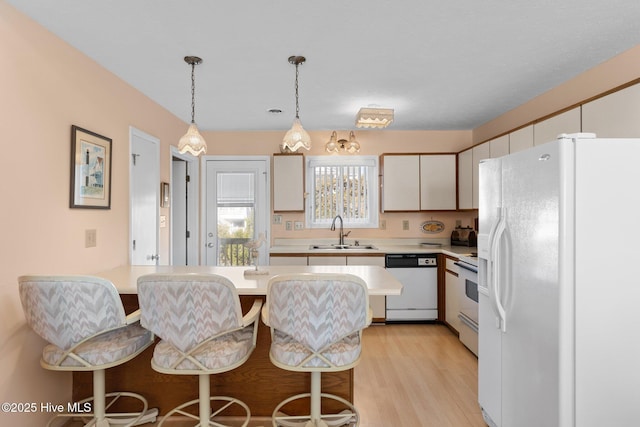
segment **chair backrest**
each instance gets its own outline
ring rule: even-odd
[[[18,278],[20,298],[27,323],[36,333],[49,342],[67,351],[81,341],[99,332],[116,328],[125,325],[125,312],[119,295],[114,285],[107,280],[96,277],[84,276],[22,276]]]
[[[242,312],[237,291],[233,283],[224,277],[213,274],[150,274],[138,278],[138,296],[141,312],[141,325],[182,351],[187,352],[208,338],[240,328],[242,324]]]
[[[266,301],[270,326],[285,333],[314,351],[318,351],[330,344],[367,327],[369,303],[366,283],[357,276],[346,274],[319,273],[275,276],[268,284]]]

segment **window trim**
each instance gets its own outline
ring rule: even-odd
[[[314,168],[320,166],[336,167],[337,166],[365,166],[370,167],[367,178],[369,185],[368,193],[370,218],[366,223],[358,223],[350,222],[345,219],[344,224],[344,228],[373,228],[377,229],[379,226],[379,193],[378,189],[379,171],[379,160],[378,156],[363,155],[363,156],[338,157],[336,156],[305,156],[305,190],[308,195],[305,199],[305,215],[306,227],[312,229],[319,229],[328,227],[327,223],[314,223],[312,218],[313,204]]]

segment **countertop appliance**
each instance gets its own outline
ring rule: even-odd
[[[477,239],[476,232],[470,227],[457,227],[452,231],[450,240],[452,246],[460,246],[473,247],[477,246]]]
[[[438,316],[437,271],[437,254],[386,254],[385,259],[385,264],[387,271],[403,284],[402,296],[386,296],[386,321],[421,321],[436,320]]]
[[[640,425],[638,386],[640,382],[640,350],[638,304],[640,300],[640,285],[627,255],[637,253],[640,230],[621,218],[640,212],[640,193],[635,186],[640,180],[640,139],[598,139],[592,134],[560,135],[558,140],[500,158],[485,160],[480,165],[479,234],[479,401],[485,420],[492,427],[587,427]]]
[[[458,317],[461,322],[459,333],[459,339],[466,347],[476,355],[478,355],[478,332],[479,328],[478,317],[479,313],[478,302],[478,261],[477,257],[471,256],[461,256],[458,261],[453,263],[459,267],[459,275],[461,290],[460,310]]]

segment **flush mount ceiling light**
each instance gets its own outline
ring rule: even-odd
[[[349,140],[343,139],[337,139],[337,134],[334,130],[331,135],[330,140],[326,143],[325,148],[327,152],[332,153],[339,153],[340,151],[344,151],[350,154],[354,154],[360,151],[360,144],[356,139],[353,131],[350,132],[349,136]]]
[[[191,123],[185,135],[180,138],[178,145],[179,152],[183,154],[185,153],[189,153],[195,156],[206,153],[207,147],[206,143],[201,134],[200,134],[194,119],[195,115],[195,66],[202,62],[201,58],[194,56],[185,56],[184,61],[192,67],[191,76],[191,95],[192,99],[191,108]]]
[[[383,108],[363,107],[358,111],[355,124],[360,128],[384,128],[390,125],[394,119],[394,110],[392,109]]]
[[[301,148],[308,150],[311,148],[311,139],[308,133],[302,127],[299,117],[299,101],[298,80],[299,74],[298,67],[306,61],[306,58],[302,56],[292,56],[288,58],[288,62],[296,66],[295,83],[295,90],[296,112],[295,119],[291,128],[285,135],[280,147],[280,152],[295,152]]]

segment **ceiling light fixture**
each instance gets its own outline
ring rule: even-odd
[[[291,128],[285,135],[280,147],[280,152],[295,152],[301,148],[308,150],[311,148],[311,139],[308,133],[302,127],[299,117],[299,102],[298,79],[299,74],[298,67],[306,61],[306,58],[302,56],[289,56],[288,62],[295,65],[296,69],[295,80],[295,89],[296,111],[295,119]]]
[[[356,139],[353,131],[350,132],[349,136],[349,140],[343,139],[337,139],[337,134],[334,130],[331,135],[330,140],[326,143],[325,148],[327,152],[332,153],[339,153],[340,151],[344,151],[350,154],[354,154],[360,151],[360,144]]]
[[[394,119],[394,109],[381,108],[363,107],[358,111],[355,124],[360,128],[384,128],[390,125]]]
[[[191,123],[185,135],[180,138],[178,145],[179,152],[183,154],[185,153],[189,153],[195,156],[206,153],[207,146],[205,141],[201,134],[200,134],[194,119],[195,115],[195,66],[202,62],[201,58],[194,56],[185,56],[184,61],[192,67],[191,76],[191,94],[192,98],[191,109]]]

